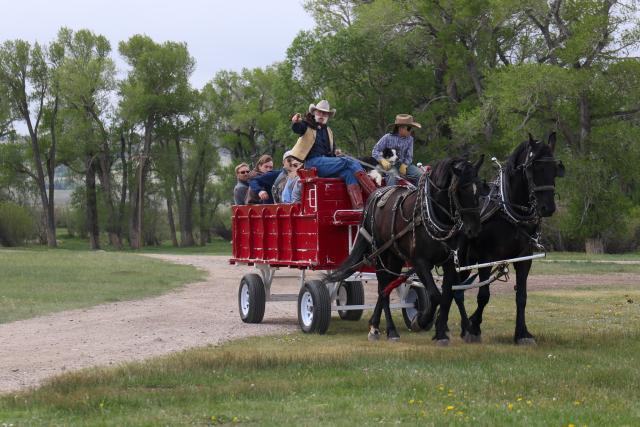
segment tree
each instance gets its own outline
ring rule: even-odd
[[[37,43],[32,46],[27,42],[20,40],[4,41],[0,49],[0,92],[6,94],[12,117],[25,121],[29,134],[31,165],[24,163],[19,165],[19,171],[33,179],[37,187],[44,218],[48,247],[56,247],[56,240],[54,210],[54,175],[56,164],[56,134],[55,125],[59,102],[59,91],[53,75],[60,54],[54,49],[48,51]],[[49,124],[50,135],[48,140],[41,138],[45,115]]]
[[[228,149],[234,159],[245,161],[256,158],[265,153],[274,154],[284,151],[281,128],[288,126],[288,111],[284,114],[278,107],[275,92],[279,75],[276,67],[267,67],[263,69],[245,69],[240,73],[225,71],[217,73],[213,80],[205,85],[202,91],[204,108],[220,140],[221,147]],[[291,135],[289,129],[287,136]]]
[[[115,65],[109,56],[111,49],[108,40],[87,30],[81,30],[75,33],[67,28],[62,28],[58,34],[57,42],[65,49],[65,55],[57,72],[60,83],[63,105],[76,113],[69,117],[78,121],[73,127],[86,129],[85,135],[73,138],[70,143],[78,148],[83,159],[87,188],[87,211],[89,215],[97,214],[95,183],[95,175],[99,176],[107,217],[107,230],[111,245],[116,248],[122,248],[122,232],[121,228],[122,218],[119,214],[115,200],[117,193],[113,185],[112,168],[117,158],[118,135],[114,135],[108,122],[110,113],[110,98],[116,86],[115,79]],[[90,229],[95,224],[93,241],[98,237],[97,216],[89,219]],[[92,242],[92,248],[99,248],[99,242]]]
[[[120,110],[129,121],[142,124],[144,131],[143,143],[136,155],[138,166],[132,188],[133,194],[129,225],[130,246],[139,249],[142,245],[142,228],[144,192],[155,128],[163,117],[172,117],[188,112],[191,106],[192,92],[188,81],[195,64],[184,43],[166,42],[159,45],[147,36],[135,35],[128,40],[119,44],[119,51],[131,68],[126,79],[120,85],[121,98]]]

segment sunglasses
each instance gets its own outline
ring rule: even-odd
[[[242,170],[244,171],[239,171],[238,174],[244,174],[242,175],[247,174],[250,172],[247,170]]]
[[[294,168],[298,168],[302,166],[302,164],[297,162],[293,163],[294,162],[290,162],[290,166]]]

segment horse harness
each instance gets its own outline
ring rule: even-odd
[[[545,249],[540,243],[541,234],[540,230],[541,218],[537,211],[537,200],[536,193],[546,191],[555,191],[555,185],[545,185],[539,186],[534,183],[532,167],[537,162],[552,162],[557,163],[556,159],[549,156],[535,159],[532,152],[529,148],[526,153],[526,157],[524,162],[513,169],[515,171],[522,171],[525,175],[529,193],[529,205],[525,206],[519,205],[512,202],[508,199],[508,179],[507,172],[498,161],[494,159],[499,168],[499,173],[495,180],[490,186],[489,194],[485,196],[481,196],[482,199],[480,217],[481,223],[485,222],[499,211],[502,211],[510,222],[517,226],[518,232],[523,233],[540,251]],[[533,226],[533,236],[524,230],[522,226]],[[515,211],[514,208],[526,213],[522,214]]]
[[[383,208],[395,193],[402,191],[400,195],[395,199],[391,210],[390,239],[377,248],[374,238],[364,227],[360,227],[359,233],[371,244],[374,250],[371,254],[363,259],[357,266],[365,264],[370,265],[373,259],[378,258],[378,262],[384,271],[397,276],[402,275],[389,270],[385,267],[380,255],[389,248],[405,262],[410,262],[409,258],[399,249],[397,242],[411,231],[413,235],[413,244],[414,249],[416,244],[416,229],[422,224],[430,238],[443,244],[449,254],[447,259],[453,255],[457,262],[457,251],[448,244],[451,239],[462,227],[462,222],[460,213],[478,208],[463,208],[457,196],[458,180],[455,174],[448,188],[439,188],[430,178],[429,173],[424,173],[421,177],[417,188],[411,190],[401,186],[394,186],[384,187],[372,194],[364,212],[364,219],[372,207]],[[430,183],[439,192],[448,190],[450,206],[456,209],[453,215],[446,208],[434,201],[430,193]],[[449,229],[435,218],[433,203],[436,206],[453,220],[453,224]],[[405,201],[417,191],[412,217],[408,218],[404,216],[402,207]],[[399,232],[395,233],[398,209],[402,220],[407,224]],[[370,214],[370,229],[374,231],[375,223],[375,214]]]

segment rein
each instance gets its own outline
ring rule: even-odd
[[[454,215],[441,205],[436,203],[439,208],[444,210],[455,223],[449,228],[434,217],[432,202],[434,202],[430,189],[430,185],[434,186],[438,192],[446,191],[444,188],[440,188],[433,183],[429,174],[425,172],[420,178],[417,188],[399,199],[403,203],[410,193],[417,192],[416,200],[412,217],[408,220],[402,217],[407,224],[399,233],[392,233],[392,237],[376,249],[374,237],[361,226],[359,232],[372,246],[375,250],[352,268],[357,268],[368,264],[386,250],[393,246],[399,251],[396,245],[396,241],[403,237],[412,230],[415,243],[415,230],[422,224],[429,237],[444,244],[451,252],[455,252],[446,244],[463,225],[458,209],[462,211],[478,210],[480,208],[465,208],[461,206],[457,193],[459,183],[456,175],[454,174],[450,185],[446,190],[449,196],[450,206],[457,210]],[[379,190],[368,201],[363,217],[366,218],[369,210],[376,205],[377,201],[382,194]],[[379,260],[384,269],[391,274],[399,276],[384,267],[383,260]],[[371,229],[374,230],[374,213],[371,217]],[[401,258],[405,256],[400,253]]]

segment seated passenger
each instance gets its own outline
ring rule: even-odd
[[[328,101],[322,100],[316,105],[310,104],[308,112],[304,118],[298,112],[292,116],[292,130],[301,136],[292,150],[292,155],[299,160],[304,162],[306,168],[316,167],[319,177],[341,177],[347,185],[347,190],[353,209],[363,209],[363,198],[358,182],[367,195],[376,190],[376,185],[364,171],[361,165],[352,158],[342,157],[336,157],[336,148],[334,144],[333,133],[331,129],[327,127],[328,120],[335,115],[336,110],[330,108]]]
[[[287,179],[282,194],[282,203],[298,203],[301,199],[302,184],[299,176],[297,172],[303,164],[293,156],[287,156],[284,161],[288,168]]]
[[[287,158],[291,158],[291,151],[286,151],[283,156],[283,168],[265,173],[262,174],[250,179],[249,184],[251,189],[250,191],[258,196],[259,201],[257,203],[267,204],[278,203],[282,201],[282,194],[286,184],[289,172],[289,168]]]
[[[384,135],[377,143],[372,150],[372,155],[378,162],[384,170],[395,172],[387,174],[387,185],[395,185],[396,183],[398,174],[416,186],[423,171],[412,164],[413,156],[413,143],[412,128],[422,128],[419,123],[414,122],[413,117],[407,114],[398,114],[393,125],[393,131]],[[398,158],[394,166],[382,156],[385,149],[390,149],[394,150]]]
[[[255,167],[249,174],[249,180],[265,174],[273,170],[273,161],[271,155],[263,154],[258,160]],[[253,191],[250,187],[247,192],[247,195],[245,200],[245,204],[256,204],[261,203],[261,199],[259,198],[258,194]]]
[[[239,205],[245,204],[246,196],[247,192],[249,188],[249,174],[250,170],[248,165],[245,163],[241,163],[235,167],[235,171],[237,180],[236,186],[234,188],[234,204]]]

